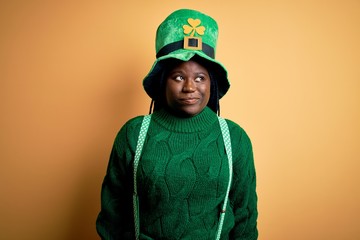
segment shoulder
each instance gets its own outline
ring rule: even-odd
[[[237,179],[244,176],[252,176],[255,172],[253,149],[251,141],[247,133],[241,126],[231,120],[225,119],[228,124],[232,146],[233,160],[233,166],[234,178]]]
[[[139,115],[141,116],[137,116],[130,119],[122,126],[118,132],[116,137],[115,142],[126,141],[131,144],[137,139],[140,129],[144,115]]]
[[[122,130],[123,128],[127,129],[130,129],[139,128],[141,124],[144,117],[146,116],[142,115],[139,115],[141,116],[137,116],[130,119],[123,125]]]
[[[245,130],[240,125],[233,121],[228,119],[225,119],[228,125],[230,134],[230,137],[232,145],[233,156],[238,160],[242,159],[243,160],[247,158],[248,156],[252,155],[252,144],[249,136]]]
[[[232,140],[241,141],[251,142],[249,137],[246,131],[240,125],[233,121],[229,119],[225,119],[228,125],[230,133],[230,138],[231,136]]]

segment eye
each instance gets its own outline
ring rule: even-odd
[[[180,75],[176,75],[172,78],[175,79],[177,81],[183,81],[184,79],[184,77]]]
[[[202,82],[206,80],[205,76],[200,75],[195,78],[195,82]]]

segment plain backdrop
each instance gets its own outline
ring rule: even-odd
[[[360,239],[359,217],[360,207],[360,0],[292,0],[259,0],[217,1],[205,0],[63,1],[14,0],[0,2],[0,238],[6,240],[48,240],[97,239],[95,221],[100,208],[100,191],[114,137],[122,125],[130,118],[148,113],[150,102],[142,87],[142,80],[155,60],[155,31],[160,22],[173,11],[180,8],[192,8],[205,12],[217,20],[220,30],[216,58],[226,66],[231,84],[230,90],[221,102],[221,115],[238,123],[245,129],[252,139],[258,178],[259,240],[337,239],[346,240]]]

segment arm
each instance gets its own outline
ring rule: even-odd
[[[96,222],[96,228],[99,235],[103,240],[128,239],[133,239],[133,225],[132,188],[132,165],[133,151],[131,148],[133,140],[128,137],[128,135],[133,136],[134,134],[133,128],[125,124],[116,137],[111,153],[105,178],[102,185],[101,196],[101,209]]]
[[[256,175],[251,142],[244,130],[237,126],[229,130],[231,131],[232,143],[235,149],[233,149],[234,157],[233,169],[234,173],[233,178],[233,182],[231,196],[230,200],[232,205],[235,218],[235,225],[230,234],[230,239],[255,240],[258,238],[257,221],[258,214],[257,207],[256,180]]]

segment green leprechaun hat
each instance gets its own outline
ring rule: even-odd
[[[219,99],[226,94],[230,86],[227,76],[227,71],[223,65],[215,59],[215,54],[218,35],[218,26],[215,20],[209,16],[195,10],[185,9],[180,9],[169,15],[158,27],[156,35],[156,60],[147,76],[143,79],[143,85],[146,92],[152,99],[156,99],[160,86],[160,80],[159,75],[162,71],[162,61],[173,58],[178,60],[187,61],[196,55],[210,62],[215,68],[211,70],[216,71]]]

